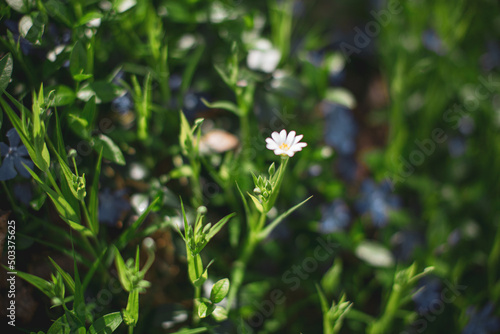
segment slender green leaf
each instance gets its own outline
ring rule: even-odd
[[[235,215],[235,213],[231,213],[223,218],[212,227],[206,237],[207,242],[211,240],[220,230],[229,220],[231,218]]]
[[[280,222],[297,209],[304,204],[310,199],[312,198],[312,196],[291,208],[282,214],[278,217],[259,233],[259,237],[261,240],[267,237],[271,232]]]
[[[86,231],[90,232],[91,231],[79,224],[80,218],[68,202],[63,197],[58,194],[53,190],[39,178],[37,174],[32,171],[29,167],[23,164],[27,170],[49,196],[54,204],[61,217],[65,221],[70,224],[70,226],[78,231]]]
[[[20,271],[16,270],[16,276],[17,276],[23,279],[35,287],[43,293],[50,298],[54,298],[53,289],[53,283],[47,281],[37,276]],[[10,270],[6,267],[2,265],[3,266],[5,270],[9,271]]]
[[[221,109],[225,110],[230,111],[239,116],[241,116],[241,112],[237,105],[229,101],[219,101],[212,103],[210,103],[206,100],[202,98],[202,102],[208,107],[214,109]]]
[[[49,256],[49,260],[50,260],[52,264],[62,277],[66,283],[73,294],[74,294],[75,290],[75,283],[72,277],[66,272],[50,257]]]
[[[95,234],[97,235],[99,231],[99,223],[98,219],[99,205],[98,206],[99,199],[98,195],[99,189],[99,179],[101,170],[102,156],[103,154],[101,149],[95,169],[93,182],[90,191],[89,199],[88,210],[90,214],[90,220],[91,220],[90,224]]]
[[[79,273],[76,260],[74,260],[74,276],[75,288],[73,308],[80,322],[83,324],[85,323],[86,315],[86,308],[84,300],[84,291],[82,287]]]
[[[247,192],[248,196],[249,195],[253,202],[257,210],[262,213],[264,212],[264,209],[262,204],[256,197],[251,194]]]
[[[205,45],[201,43],[187,61],[187,65],[182,77],[182,82],[180,90],[180,96],[184,96],[185,93],[191,84],[191,81],[197,67],[205,49]]]
[[[131,282],[129,277],[128,276],[128,270],[122,257],[118,249],[115,246],[115,263],[118,273],[118,277],[123,288],[129,293],[132,289],[132,282]]]
[[[152,202],[139,218],[129,227],[121,234],[118,240],[115,244],[116,246],[119,250],[123,249],[130,240],[134,237],[137,230],[142,224],[145,220],[149,213],[156,204],[160,199],[160,195],[158,195]]]

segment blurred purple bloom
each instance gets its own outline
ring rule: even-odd
[[[462,235],[459,229],[454,229],[449,235],[447,239],[448,244],[451,246],[456,246],[454,245],[458,244],[462,237]]]
[[[399,231],[393,235],[391,239],[391,243],[394,247],[395,257],[400,260],[406,261],[411,260],[414,251],[417,246],[424,244],[424,239],[421,234],[414,231],[407,231]]]
[[[302,17],[304,16],[306,7],[303,1],[301,0],[295,0],[293,6],[293,16],[298,17]]]
[[[344,67],[343,69],[342,69],[338,71],[330,71],[329,74],[329,81],[330,85],[335,86],[340,86],[343,82],[345,78],[346,74],[346,71]]]
[[[65,28],[61,31],[59,27],[56,24],[50,23],[47,30],[49,35],[53,38],[55,45],[66,45],[70,43],[71,39],[71,32],[72,31],[67,28]]]
[[[491,315],[495,306],[491,303],[488,303],[482,310],[478,312],[476,308],[470,308],[466,311],[470,317],[467,325],[462,332],[462,334],[481,334],[498,333],[500,330],[500,319]]]
[[[10,30],[15,41],[19,43],[21,51],[22,51],[24,55],[28,55],[32,53],[34,49],[33,44],[24,38],[20,36],[19,32],[18,23],[18,22],[11,20],[5,20],[5,22],[4,23],[8,30]]]
[[[398,197],[391,194],[390,184],[388,182],[384,182],[377,186],[373,180],[364,180],[361,186],[361,196],[356,203],[357,210],[362,214],[368,213],[371,217],[374,225],[378,227],[382,227],[387,223],[389,210],[398,208],[400,205],[400,201]]]
[[[133,109],[134,105],[131,97],[129,93],[127,93],[123,95],[118,97],[113,100],[111,106],[114,111],[120,114],[124,114]]]
[[[336,232],[341,230],[347,227],[349,223],[351,218],[348,206],[344,201],[340,199],[336,199],[335,201],[324,210],[323,209],[322,220],[319,226],[319,231],[326,234]]]
[[[308,52],[307,58],[310,63],[316,67],[321,67],[323,63],[324,59],[324,52],[320,51],[312,51]]]
[[[19,200],[22,204],[29,205],[32,198],[32,191],[31,186],[29,182],[21,182],[23,183],[18,183],[14,184],[13,189],[13,193],[15,198]]]
[[[441,301],[441,282],[438,278],[434,277],[423,277],[418,283],[416,291],[412,297],[413,300],[416,306],[417,311],[420,315],[428,313],[431,309],[434,303]]]
[[[353,155],[339,155],[339,156],[336,162],[337,172],[338,170],[339,175],[348,181],[353,181],[355,178],[358,167],[358,165]]]
[[[124,73],[121,69],[120,71],[118,71],[112,80],[112,84],[113,83],[117,85],[121,85],[121,81],[125,80],[125,71]]]
[[[432,51],[439,55],[442,55],[446,54],[446,49],[441,39],[438,35],[435,30],[432,29],[428,29],[422,33],[422,40],[424,47],[431,51]]]
[[[448,148],[450,156],[454,158],[462,156],[465,153],[466,149],[466,141],[464,137],[460,136],[456,136],[451,138],[448,142]]]
[[[328,102],[323,102],[322,105],[323,113],[325,116],[325,142],[336,149],[341,154],[346,154],[346,155],[354,153],[356,146],[355,139],[358,129],[351,111],[346,107],[339,104]]]
[[[115,191],[113,194],[109,188],[105,188],[99,195],[99,221],[108,225],[115,225],[118,221],[124,212],[130,209],[130,205],[128,201],[123,198],[126,193],[124,189]]]
[[[170,89],[173,91],[175,91],[179,90],[182,84],[182,78],[180,75],[176,74],[172,74],[169,78],[169,83]]]
[[[182,109],[184,113],[189,120],[196,118],[196,114],[208,108],[202,102],[201,98],[207,99],[206,94],[197,93],[191,92],[187,92],[183,100],[183,107]]]
[[[6,133],[9,141],[9,146],[3,142],[0,142],[0,150],[2,158],[0,169],[0,181],[3,181],[13,179],[18,173],[25,178],[29,178],[30,174],[22,164],[23,163],[27,165],[30,169],[34,169],[34,164],[28,159],[23,157],[29,157],[28,151],[25,146],[21,144],[21,141],[18,132],[13,128]]]
[[[475,128],[475,124],[474,119],[473,119],[469,116],[465,116],[460,119],[458,125],[459,132],[466,136],[471,135]]]
[[[482,67],[484,71],[488,72],[492,70],[500,65],[500,48],[499,44],[495,41],[489,41],[487,44],[487,49],[486,53],[481,56],[480,61]]]

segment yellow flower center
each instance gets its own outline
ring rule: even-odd
[[[278,147],[282,150],[286,150],[285,151],[289,149],[289,146],[285,143],[282,144]]]

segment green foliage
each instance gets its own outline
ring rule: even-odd
[[[0,231],[5,221],[15,221],[16,233],[4,245],[7,258],[15,245],[18,277],[35,287],[27,293],[48,296],[38,302],[37,314],[46,314],[52,323],[31,314],[19,318],[16,327],[50,333],[215,333],[222,332],[269,333],[388,333],[419,330],[425,321],[426,333],[467,332],[478,314],[496,322],[500,298],[499,161],[499,16],[494,0],[379,2],[283,1],[115,0],[111,1],[7,0],[0,4],[0,116],[1,154]],[[303,134],[308,146],[291,158],[275,157],[264,139],[282,128]],[[427,293],[431,303],[443,305],[439,314],[422,301]],[[21,143],[7,135],[13,127],[19,135]]]

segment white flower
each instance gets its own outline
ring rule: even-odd
[[[273,72],[277,67],[281,59],[281,52],[273,47],[270,41],[261,38],[249,52],[247,59],[247,64],[250,69],[260,71],[267,73]]]
[[[287,135],[286,130],[283,130],[279,133],[274,131],[271,135],[272,138],[266,138],[267,145],[266,146],[269,150],[273,150],[276,155],[279,155],[292,157],[296,152],[301,151],[303,147],[307,146],[307,143],[299,142],[303,137],[303,135],[296,136],[296,132],[292,131]]]

